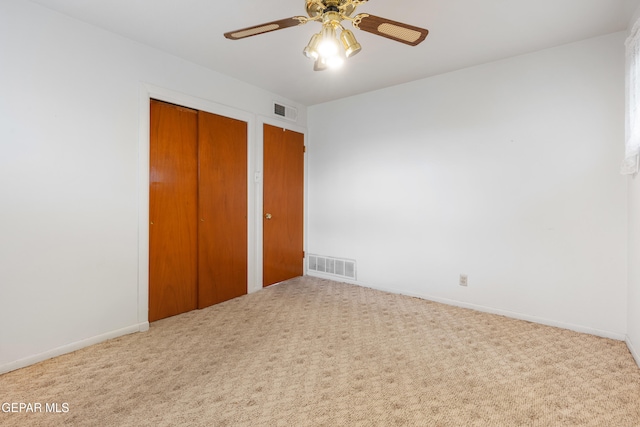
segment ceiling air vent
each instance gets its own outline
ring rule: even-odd
[[[274,107],[273,111],[274,115],[295,122],[297,119],[297,109],[293,107],[274,102]]]

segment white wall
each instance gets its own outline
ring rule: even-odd
[[[637,363],[640,365],[640,179],[637,175],[628,178],[629,182],[629,190],[628,194],[629,204],[628,217],[629,221],[628,250],[628,320],[627,343],[630,350],[634,356]],[[629,32],[634,24],[640,17],[640,6],[635,12],[629,24]]]
[[[113,336],[146,328],[146,293],[144,255],[148,242],[138,240],[144,233],[146,198],[144,159],[148,116],[147,97],[154,92],[193,102],[204,109],[228,111],[250,119],[251,153],[259,152],[261,121],[268,121],[274,99],[299,107],[298,127],[307,126],[304,107],[254,87],[21,0],[3,0],[0,7],[0,373]],[[255,158],[250,175],[260,166]],[[250,271],[250,277],[257,281],[257,274]],[[256,229],[252,238],[256,247]]]
[[[624,34],[617,33],[316,106],[309,107],[308,253],[357,260],[357,283],[621,339],[625,338],[627,318],[627,183],[618,171],[623,154],[624,108]],[[468,274],[468,288],[458,286],[459,274]]]
[[[628,320],[627,343],[637,362],[640,366],[640,179],[636,176],[629,179],[629,262],[628,279],[629,283],[628,302]]]

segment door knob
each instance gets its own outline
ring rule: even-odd
[[[273,216],[269,213],[266,213],[265,215],[265,219],[270,220],[272,217]]]

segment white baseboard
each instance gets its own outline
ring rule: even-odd
[[[382,291],[414,297],[431,301],[459,307],[472,309],[477,311],[500,315],[507,317],[559,328],[606,338],[614,339],[620,341],[625,341],[626,336],[623,334],[586,327],[579,325],[571,324],[511,311],[454,300],[432,296],[427,294],[408,292],[399,289],[374,286],[357,281],[344,280],[331,275],[313,272],[307,274],[310,276],[352,284]]]
[[[12,371],[49,359],[65,354],[111,339],[125,335],[138,332],[143,332],[149,330],[149,322],[145,322],[134,325],[82,340],[66,345],[41,353],[11,362],[0,366],[0,374],[6,373]]]
[[[640,354],[634,347],[629,337],[627,336],[625,340],[626,343],[629,350],[637,364],[640,368]]]

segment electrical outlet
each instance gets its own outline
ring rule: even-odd
[[[459,280],[459,285],[461,286],[465,286],[466,288],[468,280],[468,276],[463,274],[461,274]]]

